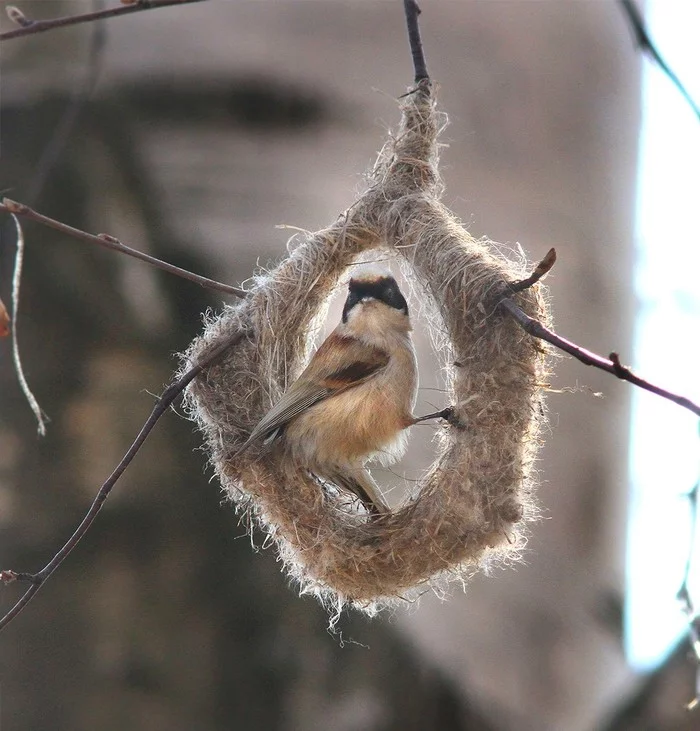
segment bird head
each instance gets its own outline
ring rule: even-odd
[[[364,268],[354,274],[349,283],[348,294],[343,311],[342,319],[344,323],[371,318],[377,325],[381,325],[408,328],[408,305],[394,277],[386,269]]]

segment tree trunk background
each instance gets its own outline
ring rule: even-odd
[[[583,384],[606,395],[603,401],[586,392],[550,396],[551,427],[542,461],[540,499],[546,519],[534,525],[525,564],[481,578],[444,603],[426,596],[418,605],[370,621],[356,615],[343,617],[337,636],[326,631],[328,617],[312,599],[296,597],[269,551],[255,551],[229,505],[222,505],[191,424],[173,413],[165,417],[120,483],[87,538],[2,637],[2,720],[9,729],[280,729],[580,730],[601,728],[643,683],[627,670],[621,650],[619,610],[622,601],[629,387],[570,361],[558,361],[554,388]],[[41,155],[86,73],[94,25],[6,43],[3,52],[0,186],[5,194],[80,228],[108,233],[175,264],[234,284],[284,255],[287,233],[274,224],[321,228],[352,202],[366,169],[398,115],[395,99],[412,80],[400,2],[212,2],[142,13],[106,22],[99,86],[79,117],[37,201],[30,201]],[[639,106],[639,61],[615,3],[425,1],[421,20],[429,66],[451,120],[443,156],[448,202],[476,234],[523,247],[533,261],[556,245],[560,259],[550,283],[558,331],[593,350],[630,353],[632,229]],[[174,357],[199,331],[202,312],[222,299],[193,285],[29,224],[19,335],[28,378],[51,420],[48,437],[40,441],[12,370],[9,343],[1,345],[0,518],[3,567],[36,571],[69,536],[99,486],[123,454],[175,366]],[[0,293],[8,301],[14,240],[12,223],[3,221],[0,255]],[[411,458],[401,468],[412,478],[430,461],[429,432],[413,435]],[[87,10],[87,2],[33,2],[25,10],[35,18]],[[439,387],[419,326],[423,385]],[[418,412],[443,406],[441,393],[424,390]],[[2,606],[9,606],[19,588],[5,587]]]

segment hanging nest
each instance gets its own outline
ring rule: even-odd
[[[182,361],[185,370],[239,330],[249,334],[190,385],[187,396],[190,413],[204,432],[213,465],[227,494],[271,537],[289,574],[306,590],[340,609],[347,602],[368,611],[412,596],[446,578],[464,578],[493,559],[517,558],[524,541],[523,525],[534,513],[532,490],[539,429],[543,419],[541,397],[547,369],[541,342],[524,333],[497,305],[511,283],[524,277],[523,267],[503,258],[489,242],[474,240],[440,201],[443,189],[438,168],[438,136],[444,116],[436,111],[433,88],[427,79],[401,101],[401,129],[385,145],[370,176],[370,189],[330,227],[307,235],[274,271],[257,277],[246,299],[207,322],[204,333],[191,344]],[[439,454],[411,500],[383,517],[370,517],[327,496],[310,474],[289,466],[281,451],[257,444],[233,458],[255,425],[299,374],[307,362],[310,330],[340,278],[359,256],[369,251],[393,252],[408,265],[418,297],[429,303],[438,321],[433,329],[445,335],[438,350],[444,357],[454,417],[439,430]],[[540,284],[511,296],[529,316],[548,322]]]

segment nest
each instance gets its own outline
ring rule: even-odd
[[[354,205],[326,229],[306,235],[275,270],[257,277],[246,298],[206,323],[205,332],[193,342],[182,361],[187,369],[239,330],[249,334],[190,385],[187,396],[190,413],[204,432],[212,463],[226,493],[273,539],[284,566],[301,587],[338,608],[347,603],[369,611],[410,597],[446,578],[463,578],[496,559],[517,558],[524,541],[524,524],[534,513],[532,490],[535,474],[533,466],[543,414],[541,399],[546,363],[541,343],[523,332],[498,306],[510,283],[523,277],[523,267],[504,258],[490,242],[475,240],[439,201],[443,190],[438,168],[438,136],[443,118],[437,111],[431,82],[423,81],[401,101],[402,121],[398,132],[387,141],[370,176],[370,186]],[[436,311],[454,418],[440,429],[437,459],[421,481],[416,495],[384,517],[370,517],[328,497],[311,474],[289,466],[281,451],[255,445],[238,457],[236,453],[255,425],[302,370],[308,358],[309,332],[340,278],[359,256],[373,250],[393,252],[408,265],[416,291]],[[548,321],[540,284],[511,296],[529,316]]]

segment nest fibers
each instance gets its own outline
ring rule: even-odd
[[[258,277],[245,299],[210,321],[183,357],[186,369],[239,330],[250,333],[190,385],[187,397],[191,414],[205,434],[212,462],[226,492],[271,537],[288,572],[306,590],[338,608],[349,602],[368,611],[406,598],[444,578],[464,578],[493,558],[516,558],[523,543],[522,525],[534,513],[531,493],[538,429],[542,419],[541,392],[546,369],[541,343],[526,334],[497,306],[512,281],[523,278],[522,268],[501,257],[488,242],[475,241],[440,201],[442,186],[438,169],[439,116],[428,80],[401,101],[402,121],[398,134],[386,143],[370,176],[370,188],[330,227],[307,236],[274,271]],[[233,459],[252,429],[302,370],[307,360],[310,329],[338,280],[359,255],[370,250],[394,251],[409,265],[419,297],[432,304],[442,333],[449,392],[455,418],[441,428],[438,458],[421,482],[416,496],[384,517],[371,517],[346,504],[305,471],[291,467],[278,449],[256,444]],[[528,316],[548,320],[539,285],[512,296]]]

